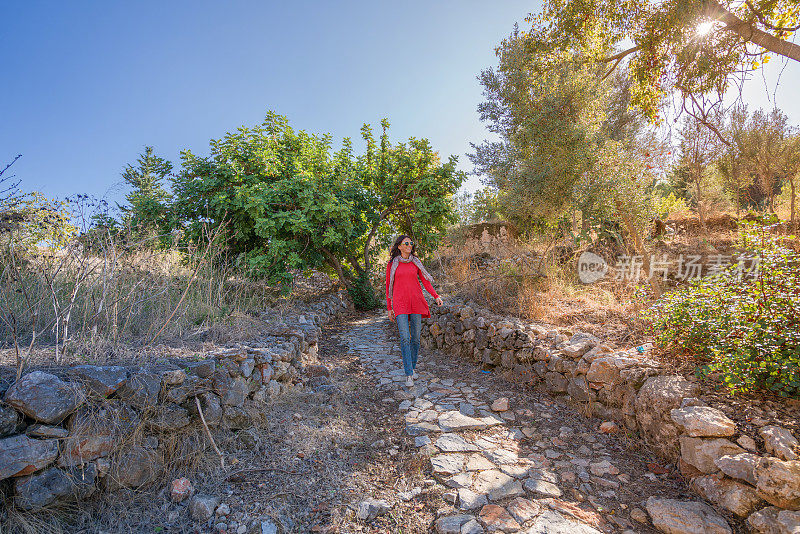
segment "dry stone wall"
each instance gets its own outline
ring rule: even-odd
[[[165,468],[165,442],[191,425],[201,425],[201,414],[209,428],[247,429],[264,416],[266,403],[296,387],[333,392],[336,387],[329,382],[326,369],[317,360],[317,344],[322,325],[353,306],[343,291],[308,304],[298,304],[288,311],[266,313],[267,333],[255,342],[224,348],[195,361],[177,360],[164,365],[139,367],[82,365],[54,371],[31,371],[0,393],[0,483],[19,509],[35,510],[59,501],[78,501],[102,490],[143,487],[159,479]]]
[[[643,346],[624,351],[613,351],[592,334],[553,329],[512,318],[498,316],[477,307],[456,303],[440,307],[431,306],[431,318],[423,321],[422,342],[424,346],[469,359],[477,364],[510,372],[519,379],[540,387],[606,421],[603,425],[611,432],[618,424],[637,433],[663,458],[676,462],[696,493],[725,513],[743,519],[751,531],[767,534],[793,532],[800,528],[800,465],[798,441],[789,430],[773,425],[765,425],[758,430],[767,454],[758,454],[754,438],[738,431],[735,423],[720,410],[709,406],[699,399],[702,390],[699,385],[669,372],[648,356],[649,347]],[[646,504],[655,526],[666,532],[695,532],[681,527],[691,524],[703,526],[698,532],[731,532],[729,525],[706,504],[651,497]]]

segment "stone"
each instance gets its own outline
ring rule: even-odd
[[[154,430],[162,432],[174,432],[190,424],[189,413],[187,409],[175,404],[158,405],[153,417],[146,420],[147,426]]]
[[[578,358],[582,356],[590,350],[594,346],[590,343],[586,342],[581,342],[572,344],[566,346],[561,349],[562,353],[567,356],[574,359]]]
[[[68,374],[75,379],[82,383],[88,393],[102,397],[107,397],[115,393],[124,383],[128,377],[128,370],[121,366],[105,366],[79,365],[69,369]]]
[[[544,377],[547,388],[549,392],[554,393],[567,393],[568,380],[560,373],[551,371],[546,373]]]
[[[173,480],[171,483],[170,490],[170,500],[175,503],[180,502],[191,496],[194,491],[194,489],[189,479],[184,477]]]
[[[496,464],[512,464],[518,462],[518,455],[514,451],[502,448],[499,448],[485,451],[482,453],[492,462]]]
[[[197,397],[207,425],[211,427],[219,425],[222,421],[223,411],[219,397],[215,393],[207,392],[201,394]],[[196,404],[193,399],[188,405],[188,411],[192,417],[200,418]]]
[[[36,510],[58,501],[74,501],[86,499],[94,493],[96,489],[95,481],[97,477],[97,469],[92,463],[84,468],[73,468],[66,471],[53,467],[29,476],[17,478],[14,485],[15,492],[14,501],[17,507],[23,510]]]
[[[731,534],[732,530],[725,520],[715,512],[712,507],[704,503],[692,501],[682,501],[651,496],[647,499],[646,507],[654,526],[663,532],[670,534]]]
[[[162,384],[165,386],[178,386],[183,384],[187,377],[186,372],[182,369],[173,369],[175,370],[164,371],[162,374]]]
[[[752,487],[719,475],[708,475],[695,478],[692,482],[692,487],[700,496],[718,506],[742,518],[746,517],[765,503]]]
[[[436,534],[461,534],[461,526],[474,518],[470,515],[464,514],[459,514],[457,515],[453,515],[442,517],[436,520],[435,525]]]
[[[219,505],[220,499],[217,497],[201,495],[196,495],[189,501],[189,512],[192,519],[198,522],[207,522],[214,514],[215,509]]]
[[[469,471],[479,471],[491,469],[495,469],[496,465],[491,462],[482,455],[478,454],[473,454],[468,458],[466,468]]]
[[[634,507],[630,513],[630,517],[633,521],[644,524],[647,524],[649,520],[647,515],[644,511],[639,508]]]
[[[477,451],[480,449],[477,446],[469,442],[460,435],[456,434],[444,433],[434,442],[435,446],[444,452],[466,452]]]
[[[781,534],[796,534],[800,533],[800,511],[781,510],[777,516],[777,522],[779,526]]]
[[[53,438],[62,439],[68,436],[69,431],[63,427],[39,424],[39,423],[28,426],[25,430],[25,434],[30,437],[37,438]]]
[[[476,476],[473,488],[476,492],[486,494],[491,501],[495,501],[510,497],[524,495],[524,491],[521,482],[497,470],[489,470],[481,472]]]
[[[471,519],[461,527],[460,534],[484,534],[485,531],[481,525],[475,519]]]
[[[356,516],[366,522],[370,522],[379,516],[384,514],[391,509],[391,505],[385,500],[380,500],[372,498],[369,498],[359,503]]]
[[[417,436],[429,433],[430,432],[438,432],[442,430],[436,425],[431,423],[425,422],[418,423],[406,423],[406,431],[409,436]]]
[[[583,376],[577,376],[570,379],[567,386],[567,393],[574,401],[581,402],[592,402],[597,397],[589,387],[585,377]]]
[[[782,534],[778,521],[778,515],[782,509],[772,506],[768,506],[750,515],[746,522],[751,532],[762,534]]]
[[[475,407],[471,403],[461,402],[458,408],[460,413],[470,417],[474,416],[475,412]]]
[[[215,515],[222,517],[222,516],[226,516],[230,515],[231,511],[230,506],[226,503],[222,502],[215,510]]]
[[[483,525],[488,532],[515,532],[521,528],[519,524],[503,507],[492,504],[487,504],[481,510],[478,517],[478,521]]]
[[[452,475],[463,471],[465,459],[462,454],[453,453],[451,454],[440,454],[431,458],[431,462],[434,474],[441,475]]]
[[[44,440],[32,439],[23,435],[19,435],[0,439],[0,480],[15,476],[22,476],[31,474],[45,467],[54,461],[59,456],[58,440]]]
[[[481,429],[485,428],[489,425],[485,421],[470,417],[463,414],[458,411],[453,410],[442,413],[438,418],[438,424],[442,431],[448,432],[457,431]]]
[[[506,411],[510,409],[510,400],[506,397],[502,397],[497,399],[493,402],[491,406],[491,410],[497,412],[502,412]]]
[[[6,391],[4,399],[5,403],[37,421],[47,424],[58,423],[84,403],[86,398],[84,391],[78,384],[65,382],[51,374],[40,371],[34,371],[23,376]]]
[[[760,428],[759,433],[764,440],[766,451],[783,460],[798,460],[798,455],[797,453],[798,441],[788,430],[778,426],[772,425]]]
[[[655,376],[647,379],[639,391],[634,404],[637,422],[646,441],[657,454],[672,460],[677,459],[678,455],[677,439],[679,434],[679,427],[671,420],[671,410],[679,407],[682,399],[686,397],[696,397],[700,391],[699,385],[686,381],[682,376]]]
[[[736,443],[745,449],[749,451],[756,451],[756,442],[750,437],[746,435],[741,435],[736,441]]]
[[[551,510],[547,510],[537,517],[529,527],[525,529],[524,534],[601,534],[600,531],[585,524],[566,519],[559,514]]]
[[[445,486],[458,489],[465,487],[471,487],[473,482],[473,478],[474,474],[470,472],[461,472],[443,480]]]
[[[18,412],[9,406],[8,406],[0,402],[0,439],[15,433],[19,420]]]
[[[442,494],[442,498],[446,503],[450,504],[454,504],[457,502],[458,498],[458,493],[455,491],[447,491]]]
[[[253,419],[249,412],[243,408],[238,406],[224,406],[221,424],[228,429],[237,430],[245,429],[251,427],[253,424]]]
[[[143,370],[132,374],[129,378],[117,391],[117,396],[132,405],[138,408],[143,409],[151,408],[157,404],[159,395],[161,388],[161,377],[148,371]]]
[[[717,409],[705,406],[689,406],[672,410],[671,417],[674,422],[683,429],[684,433],[693,437],[725,437],[732,436],[735,432],[735,423],[722,412]]]
[[[160,455],[154,451],[146,449],[140,446],[133,446],[113,458],[111,468],[104,480],[111,490],[119,487],[138,488],[144,487],[152,482],[163,472],[164,466]]]
[[[508,512],[516,519],[519,524],[523,524],[529,521],[538,515],[541,511],[541,507],[537,502],[526,499],[522,497],[517,497],[508,504],[507,507]]]
[[[558,486],[548,481],[538,478],[533,478],[533,477],[525,480],[523,485],[525,490],[532,493],[542,495],[546,497],[553,497],[557,498],[562,496],[562,492]]]
[[[619,469],[614,466],[607,460],[603,460],[599,462],[592,462],[589,467],[592,474],[596,476],[601,477],[607,475],[615,475],[619,474]]]
[[[621,383],[620,369],[617,364],[617,357],[601,357],[593,360],[586,374],[586,381],[614,385]]]
[[[718,469],[714,462],[723,456],[728,455],[735,455],[745,451],[725,438],[715,438],[711,439],[697,438],[686,436],[681,436],[680,441],[681,459],[701,472],[706,474],[715,473]]]
[[[463,510],[473,510],[481,508],[488,503],[486,495],[482,493],[478,493],[468,488],[460,488],[458,491],[459,508]]]
[[[773,505],[783,508],[795,509],[800,508],[800,460],[785,461],[774,458],[762,458],[754,470],[757,482],[756,486],[760,496]]]
[[[608,434],[613,434],[619,432],[619,426],[615,422],[611,421],[606,421],[600,424],[599,429],[601,433]]]
[[[240,378],[236,378],[227,383],[225,387],[217,391],[220,396],[222,406],[242,406],[249,392],[250,387],[247,381]]]
[[[429,436],[425,435],[423,436],[416,436],[415,439],[415,446],[418,447],[422,447],[426,445],[430,445],[431,444],[431,440]]]
[[[755,454],[749,453],[743,453],[735,455],[726,455],[719,458],[714,462],[719,469],[729,477],[744,481],[754,486],[758,485],[757,484],[755,473],[755,469],[761,458]]]

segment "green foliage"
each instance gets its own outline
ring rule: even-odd
[[[137,240],[153,238],[159,235],[168,233],[169,229],[168,211],[171,195],[164,189],[163,181],[172,171],[172,163],[154,154],[153,147],[147,146],[144,153],[139,156],[136,167],[127,165],[122,175],[123,180],[133,189],[126,196],[127,205],[120,207],[123,217],[123,222],[132,239]]]
[[[641,116],[629,111],[630,88],[624,77],[604,77],[604,70],[586,62],[584,57],[574,53],[532,54],[528,47],[528,36],[516,30],[497,48],[498,68],[484,70],[481,77],[486,99],[479,107],[481,118],[500,139],[473,146],[472,161],[494,191],[492,204],[525,234],[536,228],[552,227],[560,220],[580,210],[585,226],[580,234],[588,238],[589,232],[620,220],[621,210],[643,227],[649,215],[648,190],[653,181],[650,163],[657,144],[646,133]]]
[[[390,144],[388,137],[388,121],[382,121],[382,134],[377,142],[369,126],[364,124],[362,135],[366,143],[366,154],[355,157],[350,139],[345,139],[339,152],[331,152],[331,135],[317,135],[292,129],[285,117],[270,112],[262,124],[251,128],[242,127],[218,140],[212,140],[209,157],[199,157],[188,151],[182,152],[182,170],[173,180],[174,218],[181,222],[185,239],[196,241],[200,229],[208,223],[213,229],[222,224],[229,224],[228,250],[254,276],[263,276],[273,283],[289,283],[291,278],[290,270],[317,268],[336,276],[353,292],[367,290],[363,282],[373,262],[374,244],[386,242],[394,232],[408,233],[423,249],[435,246],[446,226],[454,220],[451,198],[463,179],[463,174],[455,170],[456,158],[442,164],[427,140],[412,138],[406,143]],[[364,306],[369,305],[371,299],[364,297]]]
[[[370,283],[370,279],[368,273],[364,272],[359,275],[352,283],[348,292],[353,302],[355,308],[359,310],[371,310],[375,308],[379,305],[379,301],[376,297],[375,293]]]
[[[62,247],[75,237],[78,231],[71,221],[68,202],[49,198],[37,192],[18,195],[9,205],[0,204],[0,210],[11,222],[12,227],[8,233],[4,234],[4,239],[9,244],[22,251],[29,251],[38,246],[54,249]]]
[[[794,0],[755,0],[746,3],[733,0],[703,1],[669,0],[654,2],[650,0],[545,0],[541,13],[528,17],[533,27],[526,34],[526,49],[533,55],[575,52],[607,68],[613,68],[625,59],[629,59],[633,102],[650,120],[657,120],[664,97],[676,90],[683,98],[686,107],[703,106],[705,94],[714,93],[720,98],[732,84],[731,80],[767,62],[771,52],[800,62],[800,47],[791,41],[800,19],[800,5]],[[608,51],[622,48],[618,53]]]
[[[718,275],[701,279],[684,288],[666,295],[647,312],[656,338],[663,347],[682,350],[706,362],[700,371],[719,373],[727,387],[733,392],[764,389],[786,396],[800,397],[800,255],[784,247],[781,239],[771,235],[765,227],[751,226],[742,231],[740,244],[759,259],[757,276],[742,276],[741,266],[737,265]]]
[[[653,211],[656,217],[660,219],[666,219],[672,214],[685,214],[689,212],[689,207],[684,199],[676,196],[674,192],[670,192],[666,196],[654,195],[651,198],[653,205]]]

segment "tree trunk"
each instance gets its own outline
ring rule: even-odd
[[[725,29],[735,33],[744,39],[778,55],[800,62],[800,45],[776,37],[756,27],[751,23],[743,21],[727,10],[715,0],[708,0],[706,5],[708,6],[710,14],[718,20],[726,25]]]
[[[327,262],[335,271],[339,280],[348,290],[351,286],[349,279],[346,275],[340,263],[336,257],[330,251],[325,248],[321,248],[322,251],[325,257]]]
[[[657,279],[651,276],[651,267],[650,260],[641,235],[629,213],[625,211],[621,202],[618,199],[615,203],[620,216],[634,242],[634,246],[638,254],[642,256],[642,265],[655,298],[658,299],[662,294],[662,289],[660,284]]]
[[[703,232],[707,232],[705,217],[702,201],[701,194],[701,181],[700,174],[697,174],[695,178],[696,192],[699,222]]]
[[[789,180],[791,193],[790,204],[790,223],[793,233],[796,233],[797,229],[796,221],[795,208],[796,195],[795,184],[795,177],[791,177]]]

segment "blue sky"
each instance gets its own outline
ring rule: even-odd
[[[377,126],[382,116],[391,120],[393,141],[413,136],[427,137],[442,155],[458,154],[462,170],[472,169],[465,155],[471,142],[479,142],[487,135],[475,112],[482,95],[476,75],[495,62],[493,49],[529,11],[536,11],[538,2],[509,0],[490,2],[469,0],[296,2],[227,1],[93,2],[75,0],[6,2],[0,8],[0,72],[4,73],[0,88],[0,163],[20,153],[24,156],[12,167],[24,190],[38,190],[55,198],[81,192],[120,201],[120,172],[148,145],[176,164],[182,148],[205,154],[210,140],[242,125],[259,124],[268,108],[288,116],[293,126],[320,133],[331,132],[338,142],[344,135],[356,138],[363,121]],[[800,124],[800,103],[794,94],[800,86],[800,65],[788,64],[776,95],[778,105],[786,111],[794,124]],[[770,106],[759,75],[744,92],[751,107]],[[766,82],[772,91],[780,62],[773,60]],[[474,190],[480,182],[472,177],[466,187]]]

